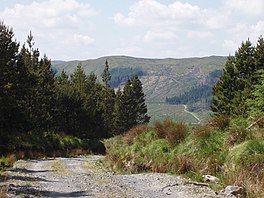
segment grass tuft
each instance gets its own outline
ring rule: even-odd
[[[212,126],[212,127],[223,131],[227,129],[230,125],[230,121],[231,121],[229,116],[223,115],[216,115],[212,117],[209,121],[210,126]]]
[[[142,133],[150,131],[152,128],[150,126],[146,125],[142,125],[144,124],[140,125],[134,127],[127,132],[124,136],[124,142],[129,145],[131,145],[136,137]]]
[[[155,125],[155,129],[157,132],[159,138],[163,138],[167,140],[167,141],[170,146],[175,146],[173,145],[178,144],[181,142],[187,137],[188,133],[188,128],[185,124],[181,123],[177,123],[172,121],[172,120],[167,119],[162,122],[156,122]]]
[[[140,126],[129,131],[126,135],[115,137],[105,141],[107,154],[106,161],[113,169],[133,173],[150,171],[155,172],[167,172],[179,174],[183,174],[188,177],[202,181],[202,175],[209,174],[217,177],[221,180],[214,185],[214,189],[221,190],[227,185],[237,185],[243,187],[243,197],[264,197],[264,129],[259,126],[247,129],[250,123],[247,119],[241,118],[236,118],[231,120],[227,117],[215,117],[207,124],[197,126],[192,128],[180,123],[175,123],[170,120],[166,120],[162,122],[157,122],[154,127]]]

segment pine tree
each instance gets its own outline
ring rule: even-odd
[[[54,74],[51,68],[51,61],[44,54],[44,57],[40,59],[40,54],[38,49],[34,49],[34,40],[31,32],[28,37],[27,42],[28,48],[26,48],[24,44],[19,55],[18,65],[22,68],[26,68],[27,75],[24,81],[24,85],[27,89],[24,97],[24,101],[21,102],[25,108],[25,112],[29,124],[28,129],[37,131],[42,132],[46,130],[51,129],[53,124],[53,120],[52,116],[54,112],[53,100],[55,93],[55,81]]]
[[[109,87],[109,83],[111,79],[111,75],[109,71],[109,67],[108,62],[106,59],[105,65],[104,72],[103,70],[102,76],[102,80],[105,86],[105,87]]]
[[[150,118],[147,114],[147,107],[145,103],[145,96],[143,92],[142,84],[137,76],[136,76],[131,79],[128,80],[125,85],[122,95],[120,97],[120,93],[117,93],[116,110],[117,108],[116,119],[116,125],[118,133],[123,133],[138,124],[148,123],[150,119]]]
[[[114,120],[113,116],[115,101],[115,94],[114,89],[110,87],[109,82],[111,80],[111,76],[109,70],[109,66],[107,60],[106,61],[104,70],[102,74],[102,80],[104,84],[104,86],[102,90],[102,100],[101,104],[103,113],[103,124],[105,133],[111,134],[113,130],[114,126]]]
[[[250,107],[249,110],[249,114],[253,116],[263,116],[264,114],[264,71],[263,69],[258,71],[259,75],[259,81],[260,83],[255,85],[254,90],[252,94],[252,98],[248,99],[247,102],[248,106]]]
[[[14,34],[12,29],[8,27],[2,22],[0,22],[0,137],[1,135],[0,145],[8,143],[6,137],[7,139],[8,134],[14,133],[19,128],[21,117],[20,118],[21,110],[18,103],[19,83],[18,81],[20,77],[18,71],[16,63],[17,61],[19,44],[15,41],[13,41]]]
[[[136,123],[139,124],[144,124],[149,122],[150,118],[147,114],[147,106],[145,102],[145,99],[146,95],[144,94],[142,84],[138,77],[139,76],[135,76],[132,80],[131,82],[133,90],[133,96],[136,106],[136,114],[137,112],[136,119]]]
[[[254,57],[255,59],[256,70],[263,70],[264,68],[264,40],[262,36],[260,36],[258,40],[257,45],[255,49]],[[257,72],[259,73],[256,73],[254,81],[255,79],[255,84],[259,84],[260,83],[259,81],[261,77],[257,74],[259,74],[262,72]]]
[[[211,104],[212,111],[217,113],[218,114],[231,115],[233,109],[232,105],[232,101],[234,98],[234,93],[236,89],[236,76],[234,64],[234,57],[230,56],[229,55],[227,62],[226,62],[223,74],[220,78],[219,80],[213,88],[212,92],[214,97],[212,99],[212,106]]]
[[[257,116],[264,115],[264,40],[262,36],[260,36],[258,40],[254,55],[256,67],[257,71],[258,70],[255,75],[255,79],[254,88],[251,97],[247,100],[249,108],[249,114],[253,116]]]
[[[213,88],[213,94],[212,105],[211,107],[214,112],[218,114],[233,115],[247,116],[248,107],[246,100],[251,97],[251,94],[255,80],[256,67],[254,59],[254,48],[249,40],[245,41],[247,42],[243,42],[241,46],[236,53],[234,57],[229,57],[226,63],[223,74],[220,79],[217,83]]]
[[[71,93],[71,89],[69,77],[64,70],[59,74],[61,75],[56,78],[56,110],[55,114],[56,126],[55,125],[56,130],[61,131],[65,131],[63,132],[68,133],[72,132],[72,118],[73,112],[71,108],[69,108],[73,106],[74,102],[70,97]]]
[[[114,117],[114,126],[112,134],[117,135],[125,131],[126,130],[124,121],[123,114],[124,108],[122,108],[122,102],[121,98],[122,96],[122,92],[120,88],[116,91],[115,103],[114,108],[113,119]]]

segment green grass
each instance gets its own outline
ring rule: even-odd
[[[182,105],[172,105],[164,103],[147,103],[148,109],[148,113],[151,117],[150,122],[152,124],[158,121],[166,120],[167,119],[171,119],[177,122],[182,122],[190,124],[193,123],[197,123],[197,120],[190,114],[185,112],[184,110],[184,106]],[[197,116],[201,119],[202,123],[203,123],[207,122],[212,114],[212,112],[210,111],[200,111],[198,112],[194,112],[196,116]]]
[[[158,121],[166,120],[167,119],[171,119],[178,122],[192,123],[196,123],[197,121],[193,116],[188,113],[184,112],[184,108],[183,105],[171,105],[164,103],[148,103],[148,113],[151,117],[150,123],[154,123]]]
[[[106,161],[107,166],[115,171],[134,173],[143,172],[165,172],[177,174],[182,174],[187,177],[201,181],[202,175],[210,174],[216,176],[220,179],[220,183],[211,185],[214,189],[219,190],[223,189],[227,185],[238,185],[243,187],[243,197],[264,197],[264,138],[263,134],[264,130],[261,128],[256,128],[250,131],[245,128],[248,124],[248,121],[240,118],[233,119],[229,122],[227,117],[213,117],[208,123],[197,126],[187,126],[183,127],[181,123],[174,123],[170,121],[162,121],[152,127],[143,126],[137,127],[131,130],[122,136],[118,136],[107,140],[104,142],[107,150]],[[242,131],[242,137],[237,141],[231,144],[230,139],[237,136],[237,131]],[[249,136],[243,133],[249,133]]]

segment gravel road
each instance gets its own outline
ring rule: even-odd
[[[7,179],[8,190],[7,197],[87,197],[106,198],[110,197],[131,198],[156,198],[160,197],[165,198],[197,198],[202,197],[206,198],[211,197],[219,197],[211,190],[205,186],[196,185],[188,180],[184,179],[180,177],[167,174],[149,173],[125,175],[119,175],[112,172],[107,172],[102,165],[103,156],[92,155],[92,156],[76,158],[60,158],[37,160],[20,160],[15,163],[13,170],[8,172],[8,181]]]

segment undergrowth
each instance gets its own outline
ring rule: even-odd
[[[12,137],[7,145],[6,145],[4,150],[0,148],[0,173],[12,166],[15,161],[19,159],[31,158],[54,157],[68,157],[89,154],[93,153],[96,154],[105,154],[105,148],[103,144],[100,140],[96,140],[82,139],[75,137],[66,135],[62,133],[58,133],[53,131],[48,131],[42,134],[34,133],[31,130],[30,132],[22,134]]]
[[[143,172],[167,172],[177,174],[182,174],[202,182],[202,175],[210,174],[216,176],[220,179],[219,184],[214,184],[218,190],[226,185],[238,185],[242,187],[244,191],[243,197],[264,197],[264,129],[258,126],[251,129],[247,129],[250,123],[247,119],[241,118],[231,119],[225,116],[213,117],[208,123],[194,127],[188,126],[182,123],[176,123],[170,120],[166,120],[162,122],[157,122],[153,127],[142,125],[134,128],[124,135],[105,140],[106,152],[106,164],[115,171],[134,173]]]

